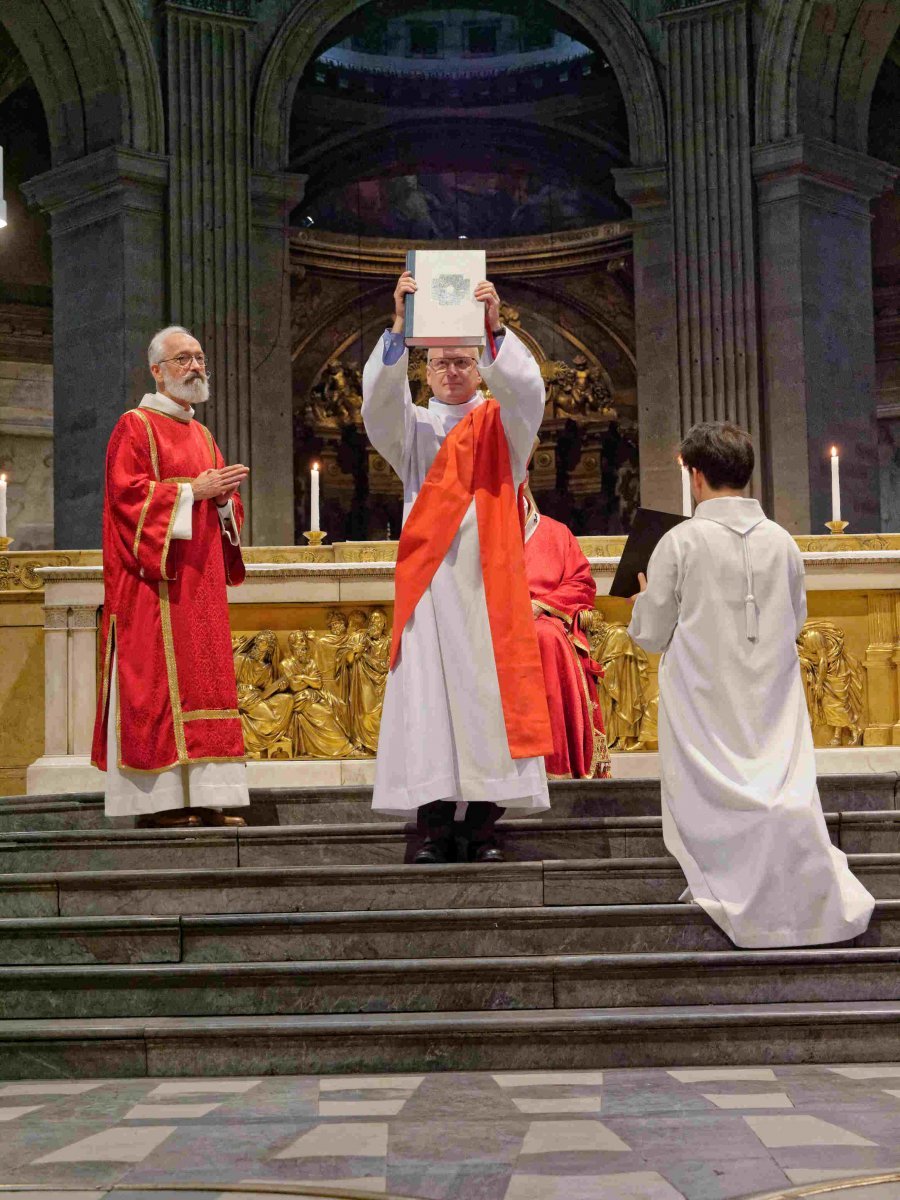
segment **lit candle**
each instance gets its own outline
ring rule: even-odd
[[[0,474],[0,537],[7,537],[7,482],[5,474]]]
[[[679,458],[679,463],[681,467],[682,479],[682,511],[684,516],[688,518],[692,517],[692,502],[690,478],[690,473]]]
[[[839,477],[839,460],[836,447],[831,447],[831,479],[832,501],[832,521],[837,522],[841,520],[840,488]]]
[[[319,496],[319,483],[320,481],[318,464],[313,464],[311,472],[310,524],[310,528],[311,532],[318,531],[320,527]]]

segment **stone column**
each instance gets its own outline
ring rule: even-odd
[[[759,405],[757,307],[751,159],[750,63],[747,0],[714,0],[668,13],[662,18],[668,64],[671,209],[674,233],[675,296],[678,337],[678,394],[683,429],[698,421],[731,420],[749,431],[762,451]],[[757,467],[754,492],[759,495],[761,474]]]
[[[70,648],[68,702],[70,721],[70,733],[69,754],[90,758],[97,701],[97,608],[93,605],[74,605],[69,612]]]
[[[191,329],[204,345],[211,375],[211,400],[202,417],[212,429],[227,462],[241,462],[262,473],[268,470],[267,458],[253,462],[250,402],[250,294],[249,271],[250,221],[250,77],[248,59],[248,34],[254,20],[231,12],[248,6],[223,4],[215,0],[171,0],[166,4],[167,112],[171,166],[169,260],[172,320]],[[244,495],[249,507],[246,540],[254,540],[251,490]]]
[[[45,720],[45,757],[68,755],[69,740],[68,731],[69,722],[68,709],[69,674],[68,649],[68,605],[44,605]]]
[[[640,493],[643,506],[678,512],[681,504],[681,480],[676,461],[678,446],[684,431],[677,386],[678,358],[677,327],[673,290],[673,256],[672,227],[666,169],[662,167],[615,170],[616,189],[632,209],[635,294],[635,323],[640,452]]]
[[[50,213],[53,248],[54,323],[53,334],[54,481],[54,524],[56,548],[88,548],[100,546],[105,451],[109,434],[118,417],[137,402],[152,383],[146,363],[146,347],[152,333],[163,323],[165,263],[163,209],[168,170],[167,159],[112,147],[34,177],[24,187],[27,198]]]
[[[879,530],[879,479],[875,425],[873,316],[870,200],[886,189],[897,175],[896,169],[860,154],[814,139],[798,137],[754,149],[753,168],[757,180],[764,406],[777,437],[770,440],[768,464],[773,517],[794,533],[820,533],[831,516],[829,446],[838,445],[841,456],[842,514],[855,533]]]
[[[251,179],[252,212],[250,274],[253,303],[250,316],[251,400],[250,446],[252,460],[259,465],[248,480],[253,516],[253,539],[257,544],[273,546],[294,544],[294,488],[292,364],[288,222],[291,210],[302,200],[307,176],[257,172]]]

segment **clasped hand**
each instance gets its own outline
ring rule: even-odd
[[[194,500],[214,499],[221,508],[232,498],[249,474],[249,469],[241,463],[216,469],[208,469],[196,477],[191,483]]]

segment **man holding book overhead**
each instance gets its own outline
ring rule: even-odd
[[[544,411],[544,386],[537,363],[514,333],[501,327],[499,298],[493,283],[475,280],[465,289],[464,304],[476,304],[477,325],[466,334],[448,313],[449,345],[440,345],[440,308],[447,305],[448,288],[429,287],[439,316],[428,343],[427,379],[434,395],[426,408],[413,405],[407,380],[408,362],[404,333],[406,297],[417,294],[417,281],[409,271],[402,273],[394,292],[395,320],[374,349],[363,374],[363,418],[370,440],[404,482],[404,510],[396,573],[393,644],[378,749],[373,809],[394,815],[417,813],[423,843],[415,861],[430,864],[455,858],[454,816],[460,816],[470,859],[481,862],[503,861],[493,827],[503,807],[535,811],[550,807],[543,758],[553,746],[527,581],[517,495]],[[424,294],[417,298],[416,323],[428,320]],[[459,280],[455,262],[432,278]],[[481,356],[476,343],[483,322],[488,346]],[[492,391],[489,399],[478,388],[483,378]]]
[[[756,948],[810,945],[848,940],[866,930],[874,900],[849,870],[845,854],[831,844],[817,790],[815,756],[795,641],[806,620],[805,565],[792,537],[765,516],[758,502],[741,495],[753,471],[754,451],[749,435],[730,423],[694,425],[680,447],[697,506],[693,516],[664,534],[653,552],[628,632],[644,650],[664,652],[660,665],[659,745],[664,841],[686,875],[689,898],[702,907],[738,946]]]

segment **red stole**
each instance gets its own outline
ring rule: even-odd
[[[402,632],[449,549],[474,496],[479,536],[481,565],[497,676],[510,754],[513,759],[544,756],[552,752],[553,742],[540,657],[525,570],[522,530],[500,407],[496,400],[489,399],[464,417],[444,440],[401,532],[395,576],[395,602],[391,659],[391,669],[399,659]]]

